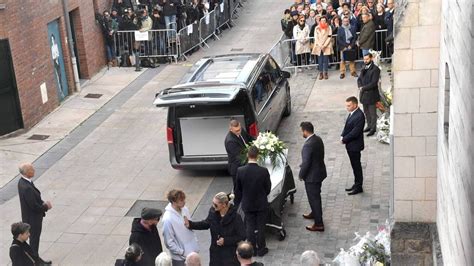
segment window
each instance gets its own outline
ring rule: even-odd
[[[252,90],[252,96],[257,114],[261,110],[272,93],[272,92],[276,85],[277,80],[280,75],[279,71],[275,62],[270,58],[265,65],[260,73],[260,74],[256,81]]]
[[[445,71],[444,98],[444,125],[443,123],[444,130],[444,134],[446,141],[447,144],[449,144],[449,121],[450,101],[450,73],[448,64],[446,62],[445,67]]]

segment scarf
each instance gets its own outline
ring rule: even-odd
[[[322,30],[326,30],[328,28],[328,24],[326,23],[320,23],[319,26]]]
[[[306,24],[300,25],[302,24],[298,24],[300,29],[303,30],[305,28]]]
[[[350,29],[350,25],[344,26],[346,25],[342,25],[343,30],[344,28],[345,33],[346,43],[350,43],[351,38],[353,37],[351,32]]]

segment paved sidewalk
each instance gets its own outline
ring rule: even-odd
[[[93,77],[82,89],[79,93],[74,94],[66,99],[65,102],[40,122],[27,132],[15,137],[5,138],[0,139],[0,188],[2,188],[14,178],[18,173],[18,166],[19,162],[32,162],[39,158],[44,153],[63,139],[74,129],[98,110],[118,93],[145,71],[135,72],[133,68],[113,68],[103,70]],[[50,135],[46,140],[29,140],[28,138],[35,134]],[[96,99],[83,97],[89,93],[102,94],[100,98]]]

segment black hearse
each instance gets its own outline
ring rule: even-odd
[[[290,89],[287,79],[291,76],[288,72],[280,70],[279,66],[269,54],[233,54],[204,58],[197,62],[184,77],[181,84],[157,93],[154,103],[157,107],[168,107],[167,136],[171,166],[176,169],[214,169],[227,168],[227,156],[224,144],[224,139],[229,130],[228,126],[230,119],[238,119],[250,135],[256,137],[259,131],[276,131],[282,117],[290,115],[291,111],[291,104]]]

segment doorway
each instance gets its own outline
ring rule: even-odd
[[[48,36],[50,47],[51,55],[56,83],[57,85],[57,89],[59,101],[63,101],[69,93],[66,74],[65,71],[64,59],[62,49],[62,43],[59,32],[59,22],[60,21],[56,20],[48,23]]]
[[[8,40],[0,40],[0,116],[0,136],[14,131],[23,127],[23,123],[21,114],[21,110],[19,102],[18,93],[12,59]]]
[[[77,45],[76,26],[74,22],[81,18],[79,18],[79,10],[78,8],[70,12],[69,13],[69,17],[71,28],[72,37],[73,41],[73,45],[74,53],[76,57],[77,68],[78,70],[79,78],[82,79],[82,73],[80,65],[79,55]]]

